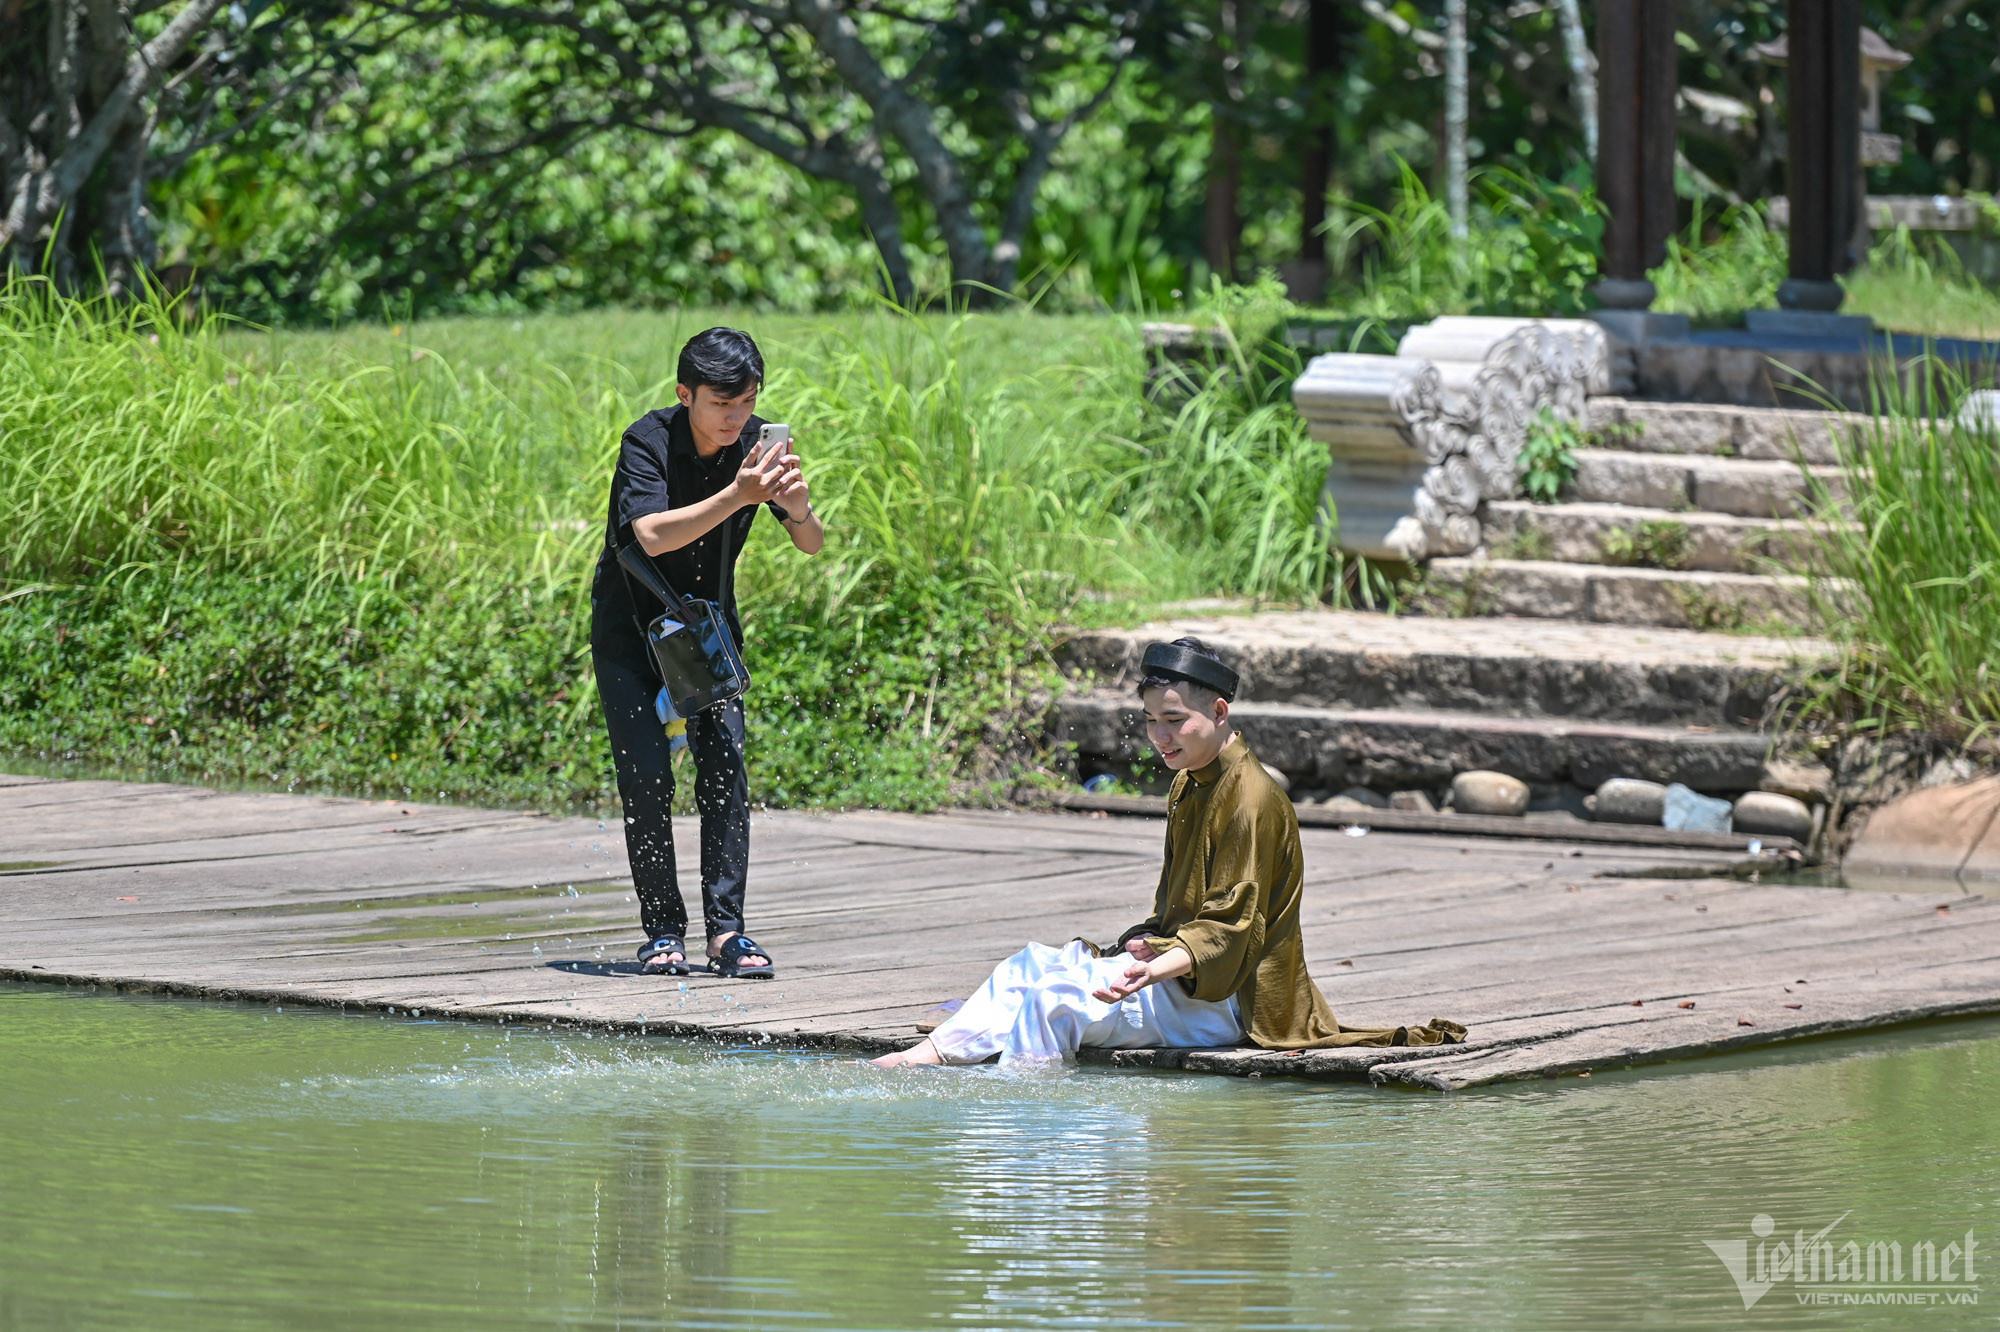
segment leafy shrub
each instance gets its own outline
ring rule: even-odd
[[[1685,523],[1672,519],[1645,519],[1629,529],[1617,528],[1606,533],[1601,548],[1603,557],[1609,564],[1667,569],[1683,569],[1688,558],[1691,535]]]
[[[1358,267],[1362,279],[1330,303],[1338,310],[1390,320],[1423,320],[1443,314],[1576,315],[1588,308],[1602,245],[1605,213],[1592,188],[1581,175],[1556,182],[1496,166],[1477,170],[1471,175],[1472,211],[1466,235],[1454,234],[1445,202],[1432,197],[1417,174],[1404,163],[1396,202],[1384,210],[1349,201],[1329,221],[1329,258],[1338,272]]]
[[[611,787],[586,646],[587,596],[618,430],[669,394],[618,364],[519,362],[524,336],[461,328],[489,359],[448,360],[390,329],[341,339],[224,340],[213,321],[184,327],[168,310],[68,302],[31,283],[0,294],[0,696],[0,750],[219,781],[602,808]],[[770,804],[918,807],[976,796],[1035,755],[1054,635],[1077,616],[1194,594],[1317,597],[1328,569],[1317,499],[1327,457],[1272,388],[1220,373],[1170,410],[1147,406],[1135,328],[1105,320],[1075,362],[1034,346],[1055,325],[996,317],[846,318],[775,358],[767,399],[795,426],[830,534],[826,551],[808,561],[770,530],[753,541],[739,575],[754,684],[752,790]]]
[[[1535,503],[1555,503],[1574,480],[1577,464],[1573,450],[1584,443],[1582,435],[1574,424],[1557,416],[1551,408],[1544,406],[1530,424],[1526,439],[1517,458],[1523,491]]]

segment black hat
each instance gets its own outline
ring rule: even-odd
[[[1219,660],[1190,648],[1175,643],[1157,642],[1148,646],[1143,656],[1142,671],[1146,676],[1159,675],[1181,678],[1214,691],[1226,700],[1232,701],[1240,686],[1238,674]]]

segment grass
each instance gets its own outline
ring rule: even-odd
[[[2000,640],[2000,442],[1994,429],[1926,410],[1930,404],[1955,404],[1965,387],[1948,368],[1934,366],[1911,393],[1888,383],[1878,392],[1878,414],[1842,443],[1842,462],[1854,480],[1843,502],[1818,489],[1818,568],[1809,572],[1816,619],[1841,650],[1837,669],[1816,680],[1801,702],[1801,724],[1823,734],[1917,730],[1969,748],[1993,752],[2000,719],[2000,672],[1994,668],[1993,645]]]
[[[1335,206],[1328,237],[1329,260],[1341,278],[1325,304],[1293,315],[1339,325],[1356,350],[1389,350],[1407,326],[1449,313],[1571,316],[1589,309],[1601,247],[1604,216],[1591,188],[1579,181],[1548,181],[1492,167],[1475,175],[1473,209],[1467,236],[1454,235],[1445,207],[1407,170],[1394,203],[1382,210],[1351,202]],[[1658,289],[1655,310],[1687,314],[1703,326],[1740,325],[1743,310],[1775,307],[1777,288],[1787,275],[1787,233],[1771,227],[1762,208],[1735,205],[1714,213],[1698,201],[1687,229],[1668,238],[1665,261],[1650,274]],[[2000,294],[1966,272],[1955,253],[1932,237],[1901,230],[1879,236],[1865,264],[1845,276],[1845,312],[1872,316],[1883,329],[1927,336],[2000,339]]]
[[[1865,264],[1841,278],[1848,295],[1841,313],[1870,315],[1883,329],[1933,337],[2000,339],[2000,294],[1972,277],[1949,249],[1902,229],[1879,236]],[[1743,310],[1776,307],[1776,291],[1787,274],[1788,252],[1785,232],[1769,227],[1761,210],[1735,206],[1716,216],[1705,216],[1699,207],[1688,231],[1669,238],[1666,261],[1651,274],[1659,293],[1655,308],[1666,313],[1684,313],[1704,324],[1737,323]]]
[[[1684,523],[1671,519],[1644,519],[1631,528],[1613,528],[1603,536],[1600,553],[1607,564],[1672,570],[1684,567],[1689,555],[1690,531]]]
[[[919,807],[978,795],[1045,760],[1035,696],[1051,682],[1050,652],[1063,624],[1198,594],[1300,601],[1318,596],[1329,572],[1316,510],[1326,457],[1280,397],[1219,369],[1162,408],[1147,404],[1137,329],[1109,319],[878,314],[756,320],[722,311],[465,321],[274,335],[179,319],[159,307],[79,303],[18,283],[0,302],[0,729],[0,751],[195,779],[559,807],[608,807],[612,787],[586,648],[588,587],[619,430],[670,395],[671,359],[685,335],[713,322],[744,322],[762,336],[772,371],[763,410],[793,425],[830,532],[827,551],[808,561],[770,530],[755,539],[738,576],[750,640],[753,792],[769,804]]]

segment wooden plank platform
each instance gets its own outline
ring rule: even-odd
[[[639,936],[620,836],[593,820],[428,805],[0,775],[0,976],[709,1036],[730,1040],[873,1050],[906,1045],[926,1008],[970,991],[995,961],[1030,939],[1112,938],[1147,909],[1163,837],[1158,819],[985,810],[930,815],[773,813],[754,818],[750,929],[776,952],[782,975],[774,982],[640,976],[630,958]],[[1472,1028],[1467,1045],[1424,1050],[1123,1052],[1109,1062],[1222,1073],[1347,1078],[1441,1090],[1648,1062],[1888,1024],[2000,1010],[2000,902],[1951,891],[1880,893],[1754,883],[1727,874],[1742,852],[1306,828],[1308,961],[1340,1017],[1355,1026],[1454,1018]]]

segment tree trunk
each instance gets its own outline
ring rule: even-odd
[[[1466,17],[1466,0],[1446,0],[1445,11],[1447,22],[1445,58],[1444,167],[1447,206],[1453,234],[1461,237],[1467,234],[1469,209],[1467,148],[1468,128],[1468,63]]]
[[[1220,16],[1218,86],[1211,107],[1211,146],[1204,211],[1204,255],[1210,269],[1226,282],[1236,279],[1241,236],[1239,199],[1241,180],[1241,144],[1236,109],[1242,97],[1241,83],[1244,0],[1220,0]]]
[[[864,42],[851,17],[833,0],[791,0],[790,11],[847,85],[867,103],[877,125],[895,139],[916,165],[918,182],[935,213],[946,247],[953,275],[954,298],[972,306],[988,304],[993,295],[985,288],[990,274],[990,245],[974,207],[972,192],[957,161],[937,127],[933,111],[890,76]]]
[[[1212,125],[1211,149],[1204,209],[1204,255],[1210,269],[1226,282],[1235,280],[1241,226],[1238,203],[1241,167],[1234,125],[1217,106]]]
[[[1312,304],[1324,298],[1328,276],[1325,230],[1328,199],[1338,147],[1338,93],[1336,82],[1342,70],[1346,17],[1340,0],[1309,0],[1305,49],[1304,144],[1301,159],[1302,211],[1298,261],[1291,285],[1292,299]]]
[[[1587,159],[1594,168],[1598,155],[1598,118],[1596,82],[1578,0],[1560,0],[1560,15],[1566,56],[1573,90],[1584,135]]]
[[[860,202],[863,220],[877,249],[882,268],[881,275],[886,291],[899,308],[912,309],[917,297],[908,261],[901,217],[888,182],[879,146],[870,141],[859,168],[850,181]]]
[[[165,73],[209,26],[225,0],[187,0],[150,41],[141,44],[122,18],[122,8],[105,0],[28,0],[0,8],[0,55],[11,68],[0,84],[0,261],[20,271],[43,273],[72,290],[102,265],[111,290],[130,295],[153,256],[144,195],[156,91]]]

